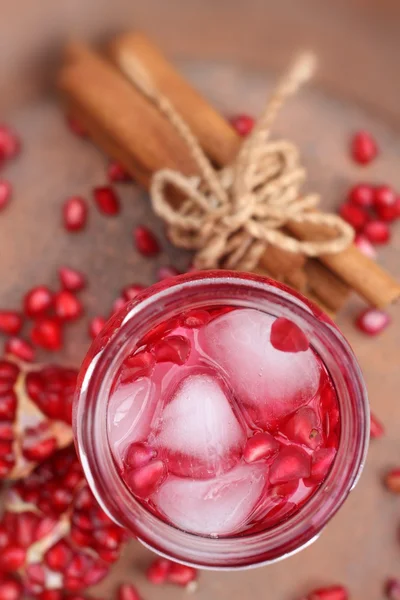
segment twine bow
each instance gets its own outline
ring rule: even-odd
[[[339,252],[352,243],[354,230],[337,215],[312,211],[319,205],[319,196],[315,194],[300,195],[300,188],[306,177],[305,169],[301,164],[296,146],[288,140],[269,141],[270,129],[282,104],[311,76],[314,66],[314,57],[309,54],[301,55],[276,88],[251,134],[245,139],[233,164],[218,171],[214,169],[189,127],[167,98],[158,91],[149,75],[135,57],[126,57],[126,67],[133,82],[163,113],[186,143],[198,167],[200,176],[189,177],[170,169],[163,169],[154,174],[151,184],[151,197],[154,210],[167,224],[170,239],[177,246],[196,251],[194,266],[201,269],[222,267],[250,271],[256,266],[269,244],[288,251],[313,256]],[[301,241],[282,230],[289,220],[302,223],[325,224],[338,234],[332,239],[320,241]],[[177,207],[168,200],[167,190],[171,191],[171,187],[185,198]]]

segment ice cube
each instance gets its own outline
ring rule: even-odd
[[[113,450],[114,456],[121,465],[123,456],[127,448],[131,443],[145,440],[149,436],[151,423],[156,407],[156,403],[155,384],[148,378],[141,378],[134,382],[124,385],[119,385],[110,397],[108,408],[108,435],[110,444]]]
[[[234,392],[239,397],[239,402],[247,407],[247,413],[255,424],[265,429],[276,425],[278,421],[308,402],[316,393],[319,385],[320,369],[318,362],[311,349],[300,352],[283,352],[274,348],[270,342],[271,327],[275,320],[273,316],[254,309],[238,309],[215,319],[200,330],[199,341],[206,354],[223,369]]]
[[[180,382],[169,401],[164,407],[155,429],[155,435],[148,441],[157,451],[159,456],[167,462],[169,471],[177,475],[199,478],[210,478],[225,472],[234,466],[238,460],[246,440],[245,433],[234,412],[228,398],[229,391],[220,380],[207,372],[199,372],[188,376]]]
[[[210,480],[195,480],[179,478],[171,475],[152,498],[156,507],[170,523],[180,529],[197,534],[216,537],[235,533],[243,529],[260,498],[266,481],[268,467],[261,464],[244,465],[242,463],[220,477]]]

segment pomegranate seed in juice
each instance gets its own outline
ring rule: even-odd
[[[147,509],[175,527],[191,533],[212,537],[231,536],[273,527],[301,508],[325,480],[335,459],[340,433],[340,416],[335,389],[319,356],[315,353],[305,332],[289,318],[277,318],[254,309],[244,309],[225,306],[211,307],[184,312],[158,324],[147,333],[124,361],[115,376],[108,404],[107,425],[110,444],[118,470],[128,489]],[[180,565],[174,566],[162,559],[150,566],[148,578],[155,583],[170,581],[184,586],[195,578],[196,572]]]

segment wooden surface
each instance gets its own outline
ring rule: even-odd
[[[65,126],[56,103],[42,83],[50,79],[60,43],[70,30],[92,37],[113,30],[131,14],[132,23],[147,27],[178,59],[185,73],[226,114],[242,110],[256,114],[272,84],[272,74],[294,48],[306,43],[318,50],[322,60],[318,82],[289,104],[277,123],[276,133],[290,136],[300,144],[309,172],[309,188],[321,192],[327,206],[338,206],[351,183],[361,179],[390,182],[400,190],[399,83],[397,76],[400,41],[393,35],[399,7],[396,2],[366,3],[362,12],[356,1],[331,4],[301,1],[261,2],[158,2],[135,3],[98,1],[85,3],[41,1],[40,10],[18,0],[4,7],[0,28],[3,50],[0,61],[2,118],[16,127],[23,137],[24,153],[1,173],[14,183],[15,193],[12,205],[0,216],[0,306],[15,307],[26,289],[40,282],[56,287],[56,269],[61,263],[84,269],[89,275],[89,288],[82,295],[88,316],[107,313],[120,288],[131,282],[152,283],[158,266],[171,263],[183,269],[190,258],[170,246],[162,236],[162,226],[153,216],[147,199],[133,185],[118,185],[123,204],[122,216],[112,219],[100,215],[92,204],[87,232],[69,235],[61,229],[60,206],[67,195],[81,193],[90,199],[90,188],[105,181],[106,159],[88,143],[72,136]],[[400,316],[398,307],[392,310],[395,323],[379,339],[366,338],[352,327],[352,318],[363,304],[354,298],[337,320],[358,356],[367,381],[372,407],[388,429],[385,439],[373,441],[363,477],[345,505],[314,545],[289,560],[256,570],[233,573],[203,573],[195,597],[201,600],[294,600],[316,585],[339,582],[349,585],[352,599],[376,600],[382,597],[383,580],[390,575],[400,576],[400,545],[397,534],[400,523],[400,498],[389,495],[381,485],[382,472],[400,462],[400,405],[398,401],[400,340]],[[153,588],[145,582],[141,569],[151,560],[150,552],[133,543],[108,580],[95,589],[97,597],[111,598],[117,581],[136,581],[145,600],[183,600],[187,593],[175,588]],[[361,126],[374,132],[383,151],[380,159],[368,171],[352,165],[346,151],[349,133]],[[131,228],[138,223],[151,224],[163,239],[164,253],[155,260],[144,260],[133,250]],[[87,348],[86,321],[69,327],[65,353],[59,358],[65,362],[78,364]],[[394,229],[393,243],[379,252],[379,260],[400,279],[400,222]],[[221,31],[222,18],[227,22]]]

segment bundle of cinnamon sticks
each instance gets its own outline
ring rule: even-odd
[[[241,139],[226,119],[215,110],[174,68],[151,41],[141,33],[127,33],[115,38],[102,55],[82,44],[74,43],[66,47],[65,60],[58,77],[58,84],[63,96],[67,112],[81,123],[94,141],[109,155],[121,163],[138,183],[148,189],[153,173],[163,168],[175,169],[185,175],[198,175],[198,169],[186,146],[172,125],[158,110],[132,83],[133,73],[138,64],[149,74],[162,94],[169,99],[188,124],[205,152],[214,164],[221,167],[231,163],[239,150]],[[342,308],[353,289],[371,305],[382,308],[400,298],[400,286],[388,273],[353,246],[336,254],[323,255],[314,260],[269,245],[257,267],[257,272],[284,282],[306,295],[333,316]],[[286,225],[292,235],[303,240],[325,240],[333,233],[324,226],[290,222]]]

